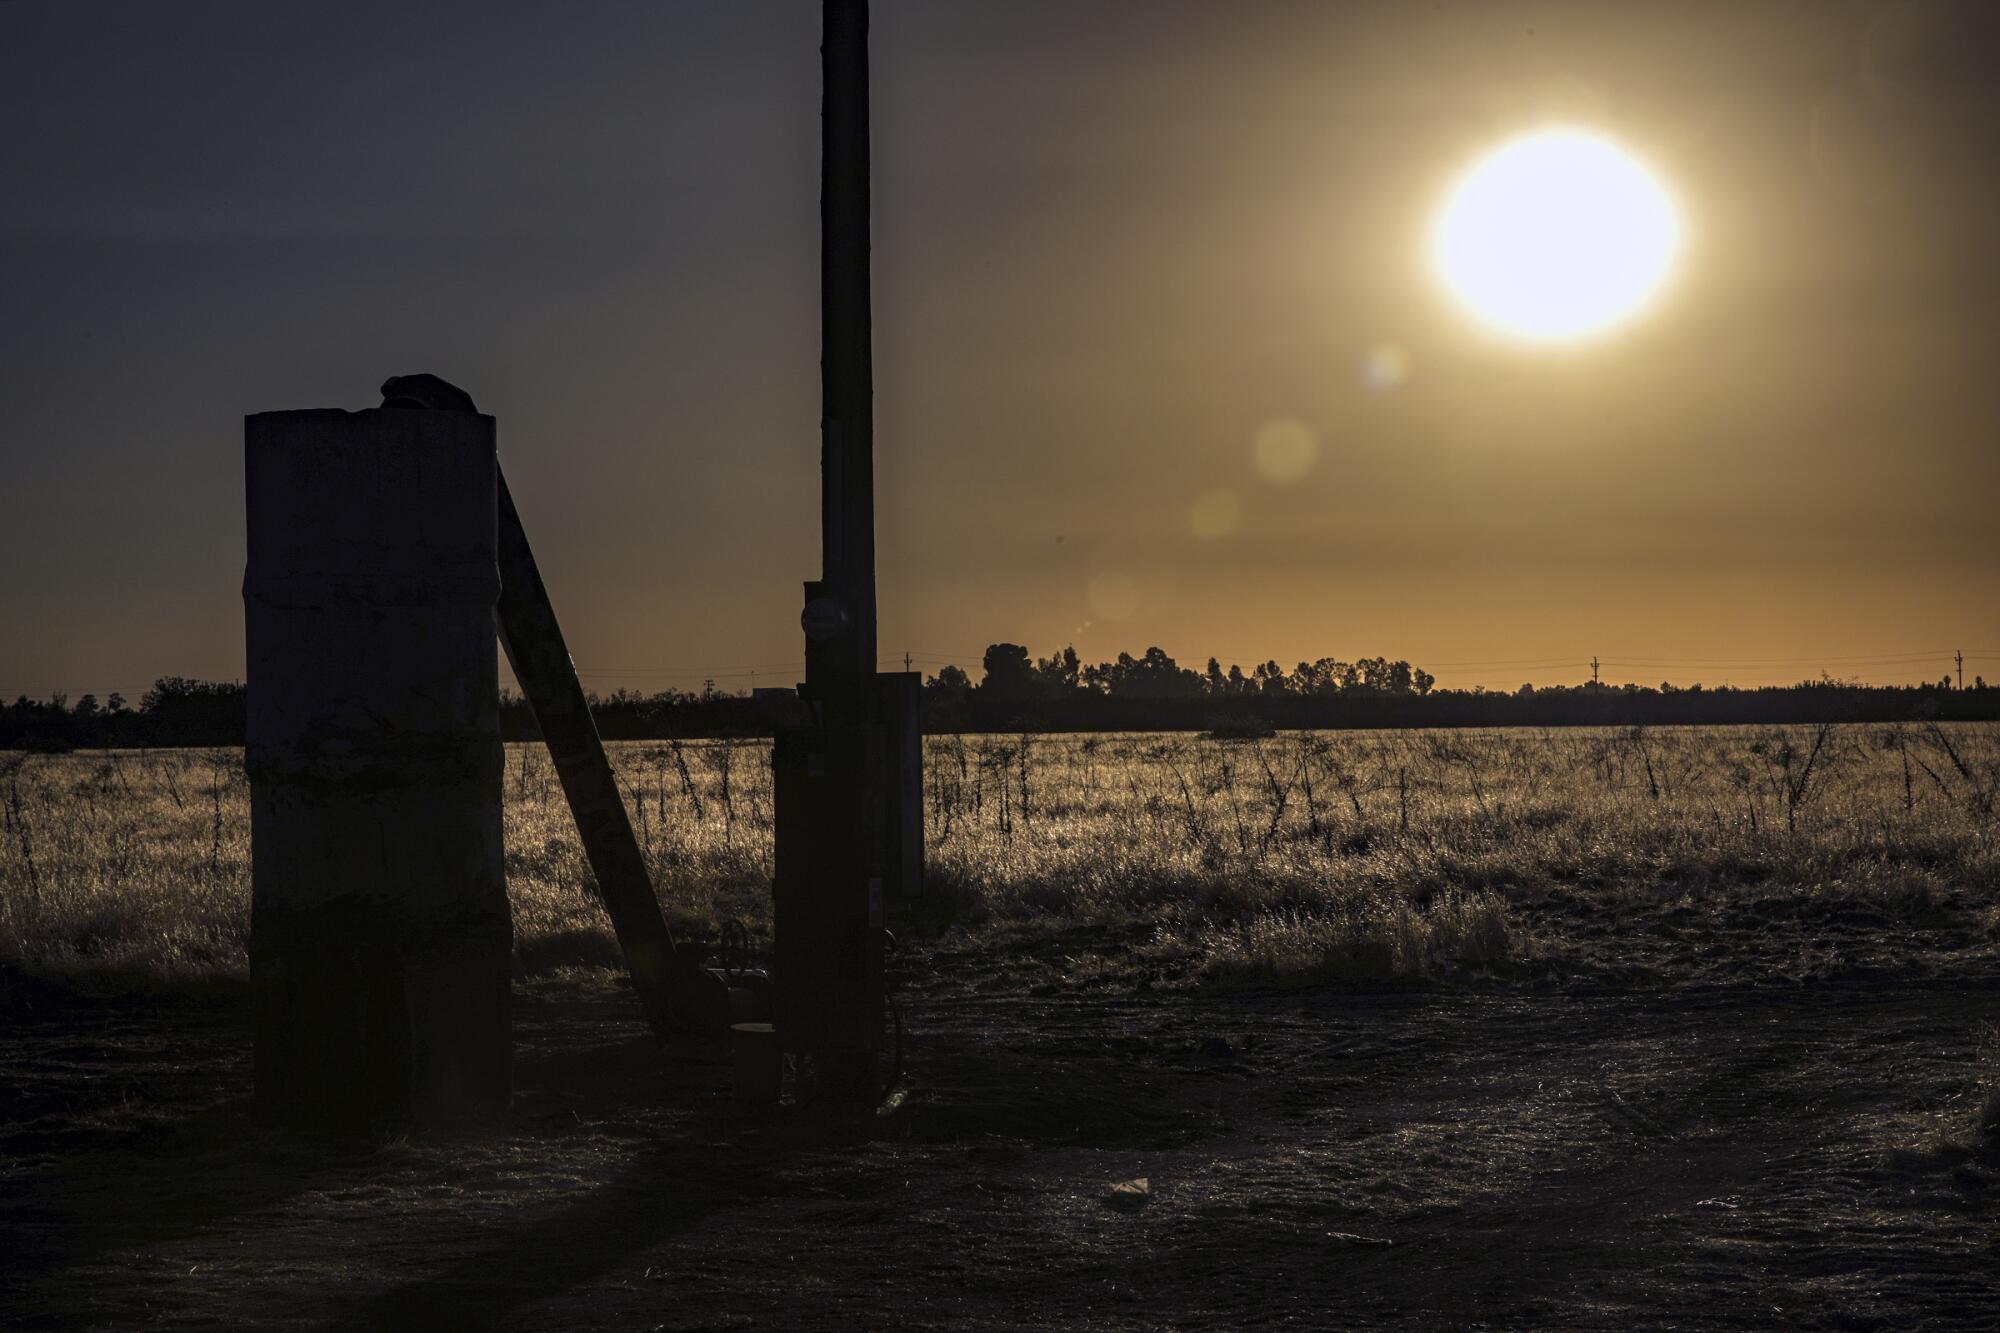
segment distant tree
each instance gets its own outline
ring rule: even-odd
[[[1035,674],[1042,691],[1059,698],[1078,688],[1081,671],[1080,659],[1073,645],[1050,657],[1036,660]]]
[[[1028,650],[1021,645],[1009,643],[995,643],[986,648],[982,661],[984,676],[980,686],[981,691],[993,697],[1015,699],[1026,697],[1033,692],[1035,677]]]
[[[209,682],[177,677],[159,678],[141,700],[141,711],[148,743],[163,745],[207,745],[242,744],[246,720],[245,690],[241,684]]]
[[[1099,665],[1094,674],[1108,692],[1122,697],[1149,698],[1190,697],[1202,694],[1203,680],[1201,673],[1182,667],[1159,647],[1151,646],[1140,659],[1122,652],[1115,662]]]
[[[953,664],[948,664],[925,682],[925,692],[953,699],[963,699],[972,689],[970,678],[964,670]]]
[[[1417,668],[1412,671],[1411,686],[1415,693],[1420,696],[1427,696],[1435,684],[1435,677],[1421,668]]]
[[[1334,695],[1351,682],[1355,672],[1352,665],[1326,656],[1309,663],[1299,663],[1293,673],[1292,691],[1302,696],[1323,697]]]
[[[1098,664],[1093,670],[1096,686],[1111,695],[1131,694],[1131,683],[1138,668],[1137,661],[1128,653],[1121,652],[1113,662]]]
[[[1391,691],[1394,678],[1391,662],[1381,656],[1358,660],[1355,665],[1359,687],[1364,690],[1376,693],[1387,693]]]
[[[99,716],[101,709],[99,702],[94,694],[86,693],[78,702],[73,710],[73,715],[80,719],[95,719]]]

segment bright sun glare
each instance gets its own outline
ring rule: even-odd
[[[1544,342],[1574,341],[1602,332],[1644,308],[1670,276],[1681,239],[1674,201],[1647,167],[1611,140],[1579,130],[1551,129],[1513,140],[1481,159],[1455,187],[1436,225],[1432,255],[1445,286],[1479,321],[1513,336]]]

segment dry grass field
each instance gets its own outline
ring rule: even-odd
[[[1123,969],[1165,980],[1377,980],[1568,966],[1621,968],[1666,964],[1631,928],[1653,919],[1853,921],[1884,929],[1864,954],[1930,944],[1986,938],[2000,916],[1995,806],[2000,797],[2000,727],[1954,726],[1636,730],[1346,732],[1233,742],[1185,735],[943,737],[929,741],[925,801],[929,870],[921,923],[975,933],[1094,926],[1113,947],[1085,948],[1070,970]],[[0,974],[109,990],[241,979],[249,911],[247,791],[237,752],[215,750],[0,756]],[[638,834],[673,926],[692,939],[713,939],[729,917],[768,938],[772,821],[768,748],[764,742],[693,741],[612,747]],[[505,824],[519,976],[617,964],[617,951],[549,762],[537,745],[513,745],[506,756]],[[1851,966],[1808,928],[1773,966],[1792,969]]]
[[[2000,727],[1332,733],[1227,742],[1188,734],[935,738],[925,787],[930,893],[902,918],[893,966],[909,1096],[892,1116],[737,1105],[718,1055],[662,1054],[644,1033],[551,771],[533,746],[508,749],[508,866],[517,936],[515,1109],[481,1133],[318,1145],[257,1126],[248,1113],[246,794],[236,756],[222,751],[0,758],[0,1001],[0,1322],[36,1327],[993,1328],[1029,1327],[1991,1328],[2000,1176],[2000,869],[1995,857]],[[701,940],[731,917],[767,932],[771,789],[763,745],[692,742],[615,748],[639,833],[677,928]],[[1107,1187],[1146,1176],[1142,1201]]]

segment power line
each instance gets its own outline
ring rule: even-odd
[[[785,667],[797,667],[805,658],[789,656],[783,660],[768,662],[714,662],[711,667],[578,667],[577,671],[586,671],[595,677],[683,677],[699,671],[779,671]]]
[[[1928,658],[1945,659],[1951,658],[1953,650],[1921,650],[1860,655],[1808,655],[1804,656],[1748,659],[1726,658],[1677,658],[1649,655],[1634,655],[1635,660],[1697,664],[1711,664],[1776,665],[1821,662],[1895,662]],[[1968,656],[1981,653],[2000,654],[2000,649],[1974,650]]]

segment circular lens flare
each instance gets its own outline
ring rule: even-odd
[[[1664,187],[1644,164],[1606,137],[1571,129],[1550,129],[1512,141],[1480,160],[1452,191],[1433,235],[1433,259],[1446,289],[1480,322],[1507,334],[1535,341],[1572,341],[1600,333],[1645,308],[1669,278],[1682,240],[1677,210]]]
[[[1301,479],[1312,469],[1319,451],[1317,439],[1310,427],[1294,419],[1276,419],[1265,423],[1257,432],[1252,441],[1253,462],[1260,475],[1272,482],[1289,483]]]
[[[1242,505],[1240,497],[1233,491],[1225,489],[1208,491],[1192,505],[1189,515],[1190,526],[1197,536],[1207,539],[1217,539],[1233,533],[1241,523]]]

